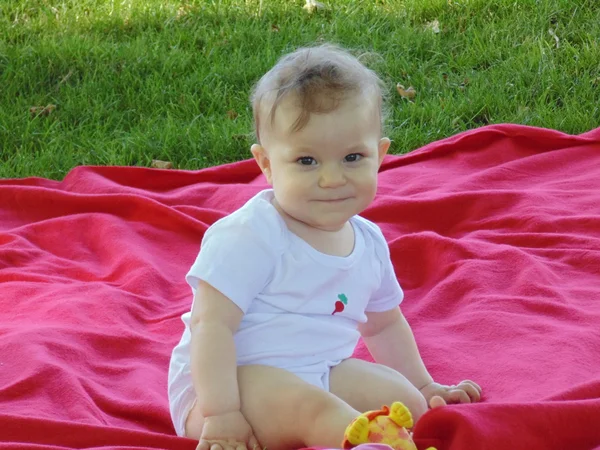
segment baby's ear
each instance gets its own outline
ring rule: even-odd
[[[271,170],[270,161],[267,154],[265,148],[258,144],[253,144],[251,147],[251,153],[253,154],[254,158],[262,171],[266,178],[268,183],[271,184],[272,177]]]
[[[379,165],[381,165],[383,161],[383,160],[387,153],[391,144],[391,140],[386,137],[382,137],[379,142],[378,149]]]

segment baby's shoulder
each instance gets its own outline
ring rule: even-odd
[[[375,223],[361,216],[357,215],[352,219],[356,228],[365,235],[370,238],[380,243],[386,243],[386,240],[380,227]]]
[[[356,215],[352,218],[355,228],[363,235],[366,246],[373,248],[379,257],[384,257],[388,254],[389,250],[387,241],[380,227],[375,223],[361,216]]]
[[[260,192],[249,200],[240,208],[228,215],[214,222],[205,233],[205,239],[212,239],[216,237],[226,238],[234,236],[240,237],[242,236],[265,244],[274,249],[276,249],[283,246],[284,240],[285,225],[279,214],[270,202],[270,190]]]

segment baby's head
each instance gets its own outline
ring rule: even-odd
[[[382,137],[382,91],[380,79],[353,56],[336,46],[323,45],[318,47],[302,48],[281,58],[274,67],[261,78],[253,91],[252,98],[257,144],[252,146],[252,152],[268,181],[273,186],[277,208],[292,219],[316,228],[334,230],[341,228],[350,217],[363,211],[374,198],[377,186],[377,172],[390,144],[389,139]]]

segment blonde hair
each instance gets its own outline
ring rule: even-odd
[[[381,117],[383,83],[376,73],[365,66],[355,57],[338,46],[331,44],[323,44],[315,47],[303,47],[279,59],[273,68],[263,75],[254,88],[251,95],[255,131],[257,140],[260,144],[261,112],[264,108],[263,102],[270,104],[269,116],[270,124],[273,125],[276,110],[280,103],[288,97],[294,97],[301,112],[293,125],[291,131],[300,131],[308,122],[312,113],[332,113],[348,96],[367,93],[372,94],[376,101],[377,109]]]

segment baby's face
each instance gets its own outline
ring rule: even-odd
[[[252,150],[274,190],[275,198],[278,205],[288,216],[311,227],[332,231],[340,229],[353,215],[361,213],[372,201],[376,195],[378,169],[390,143],[389,139],[380,137],[380,119],[374,101],[359,96],[345,102],[330,114],[313,114],[305,127],[297,132],[289,132],[299,113],[298,109],[290,102],[283,102],[277,110],[274,124],[264,135],[262,147],[254,146]],[[265,159],[261,162],[261,151]]]

